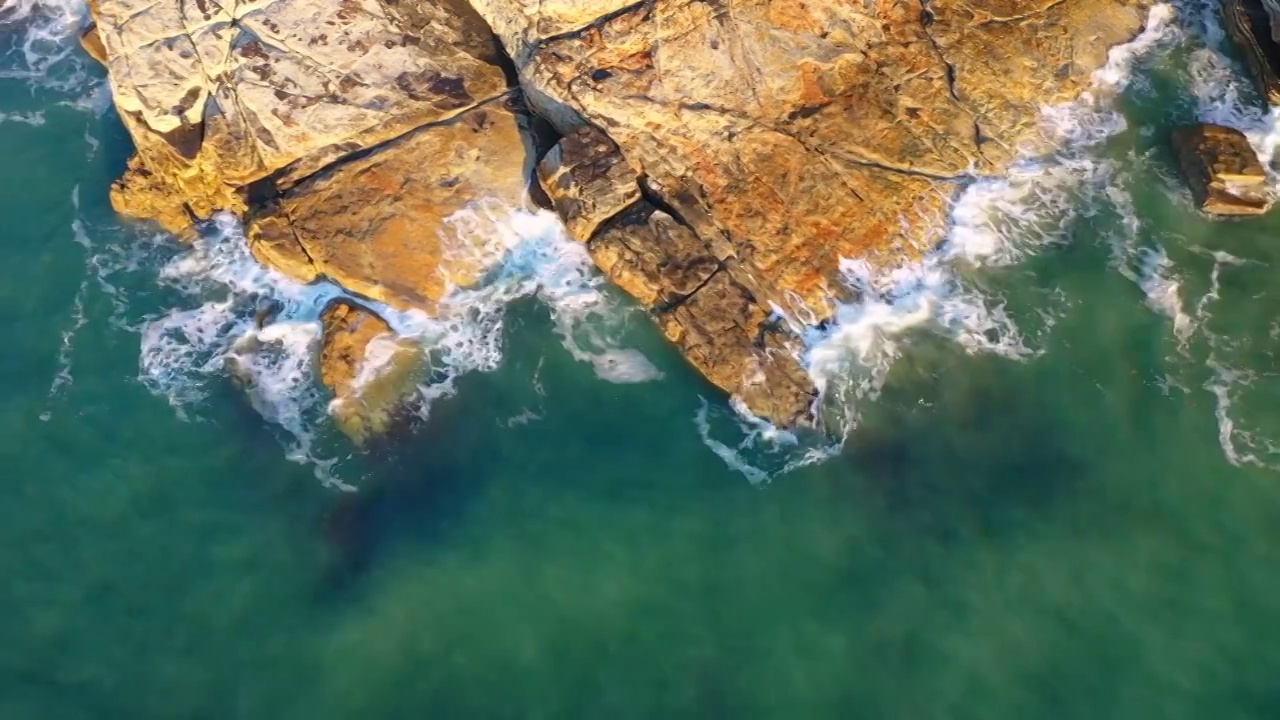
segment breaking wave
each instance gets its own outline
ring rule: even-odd
[[[289,459],[313,465],[321,480],[346,487],[335,471],[339,449],[327,420],[328,398],[316,379],[315,360],[321,332],[319,314],[330,300],[347,295],[332,283],[299,284],[253,260],[237,220],[222,214],[208,226],[189,251],[173,259],[160,271],[160,280],[203,303],[150,319],[142,328],[141,381],[186,416],[231,374],[239,379],[257,412],[284,432]],[[568,239],[554,215],[485,205],[451,217],[454,251],[474,253],[493,268],[478,286],[449,292],[433,314],[398,310],[379,303],[355,298],[382,315],[399,335],[421,344],[431,360],[432,373],[419,387],[415,405],[425,420],[434,401],[455,393],[455,380],[466,373],[493,371],[502,363],[506,307],[517,299],[533,297],[545,303],[566,349],[577,359],[590,364],[602,379],[612,382],[645,382],[661,375],[641,353],[621,345],[624,308],[614,302],[580,244]],[[257,309],[269,301],[281,309],[276,319],[260,329],[254,319]]]
[[[1092,87],[1073,103],[1043,109],[1043,134],[1055,150],[1024,154],[1002,178],[979,178],[969,184],[953,204],[949,231],[941,245],[918,263],[880,270],[860,260],[841,261],[843,283],[857,301],[837,304],[831,324],[807,328],[806,365],[820,393],[821,418],[837,441],[823,445],[821,439],[804,440],[793,433],[761,433],[755,420],[739,408],[735,419],[743,439],[735,447],[712,436],[705,406],[695,420],[707,446],[755,483],[840,452],[844,441],[857,428],[863,405],[878,398],[891,370],[919,333],[931,333],[953,342],[964,352],[1021,360],[1040,353],[1013,318],[1000,294],[984,286],[974,269],[1010,265],[1045,248],[1070,241],[1071,221],[1095,210],[1115,181],[1116,165],[1101,158],[1096,146],[1128,127],[1114,100],[1128,87],[1138,63],[1158,49],[1174,44],[1182,35],[1173,6],[1160,3],[1151,9],[1145,29],[1132,42],[1111,49],[1106,65],[1094,73]],[[1050,312],[1039,315],[1047,330],[1056,320]]]
[[[826,433],[782,431],[751,415],[740,402],[701,404],[692,421],[707,447],[754,484],[840,453],[867,405],[878,398],[893,368],[922,334],[940,337],[961,351],[1020,361],[1040,354],[1040,338],[1057,319],[1053,307],[1015,308],[983,274],[1072,242],[1075,222],[1100,219],[1114,269],[1135,284],[1150,310],[1169,320],[1176,347],[1168,388],[1201,388],[1212,396],[1222,452],[1231,463],[1275,467],[1280,447],[1253,423],[1249,391],[1269,380],[1243,368],[1260,339],[1242,339],[1214,317],[1223,274],[1250,271],[1257,263],[1225,252],[1192,249],[1209,267],[1189,266],[1172,238],[1156,238],[1144,227],[1127,187],[1146,179],[1145,157],[1116,158],[1102,147],[1129,127],[1115,99],[1128,91],[1144,92],[1138,66],[1175,48],[1185,52],[1186,95],[1196,118],[1242,129],[1262,158],[1272,158],[1280,142],[1276,110],[1267,111],[1227,53],[1214,2],[1155,5],[1144,31],[1131,43],[1112,49],[1089,91],[1072,103],[1043,109],[1043,129],[1054,150],[1024,155],[1000,178],[976,178],[955,199],[947,238],[919,264],[880,270],[853,259],[841,262],[842,281],[856,302],[841,304],[823,327],[796,325],[808,343],[804,360],[822,395]],[[86,297],[93,287],[111,300],[113,323],[141,337],[140,380],[188,419],[198,416],[200,404],[235,375],[257,411],[279,431],[291,459],[314,466],[318,477],[339,486],[343,447],[327,419],[328,397],[314,375],[322,307],[345,292],[331,284],[300,285],[252,259],[238,223],[223,215],[209,224],[191,249],[175,250],[162,235],[98,242],[78,218],[72,235],[85,249],[85,275],[73,300],[49,394],[49,407],[73,382],[72,353],[77,332],[84,326]],[[642,353],[625,345],[628,305],[617,303],[581,244],[571,241],[554,215],[482,203],[449,219],[450,250],[490,268],[481,284],[449,291],[434,313],[404,312],[366,301],[401,335],[420,343],[431,357],[431,373],[418,388],[418,407],[425,419],[435,401],[456,392],[456,379],[467,373],[491,371],[501,366],[507,306],[524,297],[546,304],[563,347],[604,381],[622,383],[655,381],[662,374]],[[109,104],[105,82],[74,44],[86,16],[82,1],[2,0],[0,76],[55,94],[60,104],[101,113]],[[138,322],[130,313],[130,296],[114,281],[122,272],[151,271],[158,255],[168,257],[159,273],[162,284],[178,295],[180,308]],[[43,124],[43,110],[0,113],[0,123]],[[266,301],[283,308],[274,322],[258,328],[254,313]],[[538,420],[542,407],[498,421],[509,428]],[[1274,191],[1280,182],[1268,162]],[[90,152],[98,141],[86,132]],[[1280,340],[1280,325],[1267,339]]]

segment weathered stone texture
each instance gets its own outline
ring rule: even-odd
[[[838,273],[842,257],[890,265],[921,257],[940,239],[951,200],[972,178],[1000,173],[1025,143],[1036,143],[1042,106],[1069,100],[1086,88],[1112,46],[1138,34],[1149,0],[244,0],[101,0],[93,10],[117,105],[138,146],[138,156],[112,194],[118,209],[178,229],[221,208],[248,214],[256,256],[305,281],[326,275],[352,290],[400,307],[428,307],[453,283],[470,283],[480,270],[467,253],[448,252],[448,216],[485,197],[519,205],[533,162],[525,106],[565,135],[537,170],[552,205],[608,276],[656,314],[659,324],[703,373],[763,416],[788,424],[808,416],[814,392],[774,311],[809,320],[826,318],[844,292]]]
[[[1238,130],[1214,124],[1202,124],[1176,130],[1173,137],[1176,152],[1198,207],[1204,212],[1219,215],[1256,215],[1264,213],[1269,209],[1272,201],[1265,171],[1247,138]]]
[[[329,410],[342,431],[358,444],[386,432],[404,411],[406,399],[413,393],[426,365],[422,349],[412,341],[398,338],[384,320],[371,310],[347,300],[339,299],[326,306],[321,317],[323,330],[319,367],[322,382],[335,394]]]
[[[1148,3],[1125,0],[902,0],[894,2],[771,0],[651,0],[628,5],[602,3],[595,19],[535,0],[474,0],[513,52],[530,104],[568,134],[560,153],[545,160],[540,177],[552,203],[614,281],[660,313],[659,323],[713,382],[745,399],[753,411],[782,423],[795,420],[814,390],[785,351],[763,352],[758,337],[779,338],[780,345],[796,345],[769,321],[774,307],[800,318],[826,318],[841,293],[839,260],[860,257],[885,266],[920,257],[940,239],[949,205],[965,181],[1001,172],[1023,143],[1035,143],[1043,105],[1070,100],[1087,87],[1111,47],[1138,34]],[[681,230],[661,238],[652,221],[666,215],[633,201],[608,224],[608,210],[633,197],[625,178],[634,176],[649,200],[674,216]],[[768,383],[749,384],[743,366],[759,367]],[[565,170],[607,167],[584,181]],[[714,275],[688,274],[686,267],[716,268]],[[579,137],[606,137],[608,141],[583,143]]]

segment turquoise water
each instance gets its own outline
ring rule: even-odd
[[[1148,49],[1114,106],[1128,116],[1127,128],[988,189],[982,222],[962,226],[1001,241],[1001,253],[945,265],[950,290],[934,293],[935,318],[895,334],[866,306],[847,310],[845,332],[815,350],[868,349],[829,381],[832,394],[856,398],[857,427],[833,456],[783,474],[812,444],[792,449],[743,432],[728,407],[639,316],[616,307],[617,344],[641,352],[663,377],[640,383],[606,383],[561,340],[566,310],[545,293],[506,306],[499,367],[460,372],[424,423],[364,454],[354,453],[306,406],[294,418],[307,441],[267,420],[198,348],[157,370],[152,332],[175,313],[215,306],[228,291],[172,270],[190,251],[113,216],[105,195],[132,148],[116,117],[103,105],[101,74],[63,38],[33,57],[72,47],[72,54],[35,70],[18,47],[42,21],[26,18],[0,28],[5,53],[0,78],[0,322],[6,340],[0,360],[0,718],[848,717],[887,718],[1274,718],[1280,711],[1280,480],[1271,441],[1280,442],[1275,351],[1280,345],[1280,294],[1273,287],[1280,216],[1216,223],[1194,213],[1165,145],[1169,128],[1197,117],[1229,117],[1265,143],[1272,124],[1229,60],[1202,48],[1219,42],[1189,7],[1163,41]],[[287,410],[307,383],[273,366],[285,390],[266,411]],[[209,247],[232,253],[235,231],[210,229]],[[1108,115],[1077,111],[1079,127]],[[912,303],[886,297],[886,312]]]

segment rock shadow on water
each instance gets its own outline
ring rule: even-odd
[[[321,522],[323,533],[333,552],[332,567],[320,586],[321,595],[336,599],[358,591],[363,580],[376,569],[379,559],[406,543],[428,549],[444,542],[467,521],[468,514],[486,490],[491,468],[509,461],[495,442],[495,433],[526,431],[526,427],[495,427],[494,415],[519,407],[537,407],[544,399],[540,378],[542,361],[528,362],[521,348],[544,346],[551,326],[538,312],[530,312],[529,303],[517,303],[507,313],[503,344],[509,351],[496,372],[466,374],[454,380],[454,391],[434,400],[424,414],[409,406],[384,433],[368,438],[356,457],[362,479],[355,491],[337,494]],[[530,314],[544,322],[527,322]]]
[[[357,590],[362,580],[374,569],[381,554],[398,542],[438,543],[463,517],[482,489],[484,453],[472,448],[480,434],[463,401],[458,395],[442,399],[432,406],[429,421],[406,417],[385,433],[367,442],[359,458],[363,477],[355,491],[336,493],[320,521],[322,535],[332,550],[332,562],[318,589],[322,597],[337,599]],[[460,385],[470,384],[465,377]]]
[[[852,436],[842,458],[862,480],[858,485],[863,502],[870,502],[887,525],[913,538],[927,537],[944,542],[977,537],[997,538],[1017,534],[1039,518],[1051,515],[1060,503],[1076,492],[1091,466],[1071,437],[1076,436],[1049,403],[1031,391],[1020,367],[1010,371],[1010,362],[999,358],[973,358],[943,371],[926,361],[908,369],[903,362],[881,397]]]

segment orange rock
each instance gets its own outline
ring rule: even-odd
[[[385,432],[404,413],[406,400],[411,396],[425,369],[423,350],[411,341],[398,338],[384,320],[372,311],[348,300],[338,299],[330,303],[322,313],[323,335],[319,366],[322,381],[336,396],[329,409],[340,429],[358,444]]]
[[[840,259],[861,258],[883,266],[918,258],[940,240],[950,203],[967,181],[1002,171],[1021,142],[1035,141],[1042,105],[1070,100],[1087,87],[1110,47],[1137,35],[1148,3],[1141,0],[901,0],[893,2],[773,0],[734,4],[656,0],[621,9],[604,1],[593,20],[580,4],[570,25],[559,11],[544,12],[541,0],[473,0],[513,53],[532,106],[572,138],[586,125],[616,144],[609,167],[626,169],[682,228],[680,240],[655,240],[654,208],[632,204],[609,221],[594,198],[628,198],[625,178],[598,185],[566,183],[562,170],[543,177],[545,191],[609,276],[648,306],[663,308],[658,322],[702,372],[757,413],[786,424],[808,415],[798,409],[811,398],[811,385],[796,372],[793,339],[772,331],[778,350],[756,338],[775,306],[801,317],[824,319],[841,293]],[[663,269],[705,256],[721,268],[692,295],[682,290],[686,276]]]

